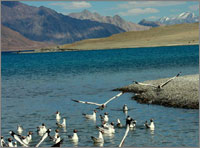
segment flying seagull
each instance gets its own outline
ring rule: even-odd
[[[136,83],[135,84],[143,85],[146,86],[150,86],[161,89],[162,88],[166,85],[171,81],[178,77],[181,73],[180,71],[177,75],[169,79],[165,82],[159,85],[148,84],[135,81],[132,81]]]
[[[113,97],[109,99],[109,100],[102,104],[97,103],[93,102],[89,102],[77,100],[72,99],[72,101],[74,101],[80,103],[86,104],[90,104],[94,105],[99,106],[98,109],[104,109],[109,102],[115,99],[123,94],[125,92],[120,92],[120,93]]]

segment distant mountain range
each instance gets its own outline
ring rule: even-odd
[[[2,6],[1,10],[1,20],[3,25],[13,30],[18,32],[25,37],[31,40],[38,41],[47,42],[51,42],[59,44],[70,43],[81,40],[91,38],[97,38],[106,37],[119,33],[126,31],[114,25],[106,23],[102,23],[89,20],[83,20],[77,19],[58,13],[51,9],[42,6],[38,8],[38,7],[29,6],[20,2],[8,1],[1,2]]]
[[[156,21],[148,21],[144,19],[139,22],[138,24],[146,26],[157,27],[161,26],[162,25],[172,25],[177,24],[190,23],[194,23],[198,22],[198,16],[195,16],[195,14],[190,12],[184,12],[179,15],[175,17],[162,17]]]
[[[128,22],[123,19],[118,15],[112,16],[102,16],[95,12],[93,13],[86,10],[79,13],[72,13],[67,16],[57,12],[49,8],[43,7],[44,6],[38,7],[30,6],[17,1],[1,1],[1,7],[2,37],[2,49],[6,50],[31,49],[49,46],[50,45],[71,43],[82,40],[89,39],[108,37],[115,34],[131,31],[135,31],[148,30],[153,27],[158,27],[162,25],[167,25],[185,23],[189,23],[198,22],[198,17],[193,14],[194,13],[185,12],[176,17],[163,17],[156,21],[148,21],[143,19],[139,24]]]
[[[163,17],[159,19],[158,18],[158,22],[161,22],[159,23],[169,25],[176,24],[189,23],[193,23],[198,22],[198,16],[195,16],[195,14],[190,12],[184,12],[179,15],[175,17],[170,17],[172,18],[168,17]]]
[[[95,12],[93,13],[87,10],[83,10],[82,12],[78,13],[70,13],[69,16],[75,18],[83,20],[90,20],[99,22],[103,23],[107,23],[112,24],[121,28],[125,30],[126,31],[136,31],[147,30],[151,28],[149,27],[137,24],[130,22],[128,22],[123,19],[118,15],[112,16],[114,17],[108,16],[102,16],[99,14]]]

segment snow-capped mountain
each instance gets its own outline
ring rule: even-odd
[[[184,12],[179,15],[175,17],[170,17],[172,18],[168,17],[163,17],[158,20],[161,24],[171,25],[172,24],[176,24],[189,23],[193,23],[198,22],[198,16],[195,16],[195,14],[190,12]]]

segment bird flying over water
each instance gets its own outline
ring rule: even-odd
[[[106,102],[101,104],[93,102],[91,102],[76,100],[72,99],[72,101],[85,104],[89,104],[99,106],[98,109],[104,109],[109,102],[117,98],[123,94],[125,92],[121,92],[115,96],[111,98],[107,101]]]
[[[146,86],[150,86],[160,89],[164,87],[166,85],[171,81],[178,77],[181,73],[180,71],[177,75],[169,79],[165,82],[159,85],[148,84],[135,81],[132,81],[136,83],[135,84],[143,85]]]

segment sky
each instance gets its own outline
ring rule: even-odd
[[[29,5],[38,7],[43,6],[50,8],[56,11],[65,15],[66,15],[73,12],[80,12],[86,9],[92,12],[96,12],[104,16],[111,16],[118,15],[120,16],[127,21],[131,21],[132,22],[137,23],[143,19],[151,20],[154,21],[164,16],[171,17],[177,16],[183,12],[192,12],[196,14],[198,17],[199,11],[199,2],[197,1],[143,1],[25,1],[21,1],[21,2]]]

